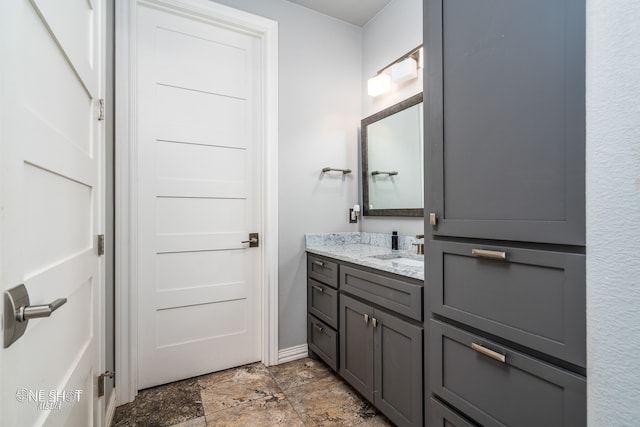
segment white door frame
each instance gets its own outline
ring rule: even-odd
[[[115,247],[116,269],[115,275],[116,307],[116,397],[118,405],[132,401],[138,392],[137,371],[138,244],[137,238],[138,232],[138,164],[136,108],[136,15],[137,5],[142,4],[223,26],[255,36],[260,40],[262,51],[262,92],[259,123],[262,137],[258,142],[264,154],[261,160],[262,178],[259,198],[264,236],[260,237],[263,245],[261,288],[262,361],[266,366],[278,363],[278,189],[277,163],[278,159],[278,26],[277,22],[205,0],[116,0],[115,81],[116,100],[115,163]]]

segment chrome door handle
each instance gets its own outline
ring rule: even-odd
[[[67,298],[60,298],[55,300],[49,304],[40,305],[26,306],[19,307],[16,313],[16,321],[23,322],[31,319],[38,318],[48,317],[55,311],[67,302]]]
[[[250,248],[255,247],[259,247],[259,237],[258,233],[250,233],[249,236],[249,240],[241,241],[241,243],[249,243],[249,246]]]
[[[23,283],[4,292],[4,347],[7,348],[25,333],[29,319],[48,317],[55,311],[67,302],[67,298],[59,298],[48,304],[40,305],[30,305],[30,301],[27,289]]]

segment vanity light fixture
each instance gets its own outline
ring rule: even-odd
[[[379,70],[374,77],[368,79],[368,94],[373,97],[381,95],[391,90],[391,82],[402,83],[418,77],[418,69],[422,67],[423,46],[421,45]]]
[[[391,85],[391,77],[384,72],[382,72],[368,80],[368,94],[373,97],[381,95],[390,91]]]
[[[418,69],[416,60],[411,57],[409,57],[399,62],[396,63],[391,66],[391,77],[392,81],[397,83],[401,83],[417,78]]]

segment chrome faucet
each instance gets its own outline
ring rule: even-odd
[[[424,242],[420,243],[412,243],[413,246],[414,244],[417,248],[417,254],[419,255],[423,255],[424,253]],[[424,234],[419,234],[415,236],[418,239],[422,239],[424,238]]]

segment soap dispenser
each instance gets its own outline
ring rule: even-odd
[[[391,249],[394,250],[398,250],[398,233],[397,231],[393,231],[392,233],[391,242]]]

